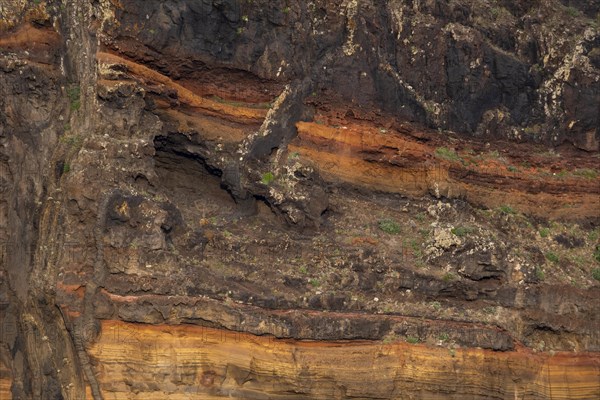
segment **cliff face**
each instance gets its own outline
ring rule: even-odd
[[[0,397],[5,398],[173,398],[566,398],[593,398],[600,395],[600,312],[600,217],[599,139],[600,79],[598,8],[594,2],[466,1],[386,1],[364,0],[292,2],[278,1],[0,1],[0,240],[2,265],[0,271]]]
[[[231,69],[251,72],[256,77],[277,82],[292,82],[309,78],[318,101],[355,114],[383,115],[419,122],[435,128],[450,129],[479,136],[560,144],[566,140],[589,150],[598,150],[598,66],[597,8],[591,2],[566,6],[559,2],[499,1],[492,4],[479,1],[349,1],[321,1],[293,4],[281,1],[199,3],[147,1],[129,2],[116,10],[116,23],[106,30],[111,38],[106,44],[108,48],[151,66],[177,79],[188,79],[218,83]],[[246,87],[225,91],[223,95],[258,102],[267,98],[250,92],[248,82],[227,78],[229,85]],[[220,78],[205,71],[221,67]]]

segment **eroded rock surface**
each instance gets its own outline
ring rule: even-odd
[[[93,399],[318,398],[515,398],[590,399],[600,395],[600,293],[599,62],[598,7],[592,2],[466,1],[205,1],[0,1],[0,328],[0,397],[18,399]]]

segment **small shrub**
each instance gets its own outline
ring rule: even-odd
[[[243,15],[241,18],[242,21],[246,23],[250,20],[249,19],[248,15]]]
[[[302,266],[299,268],[299,272],[303,274],[308,274],[308,271],[306,266]]]
[[[461,160],[457,153],[452,149],[449,149],[445,147],[440,147],[435,150],[435,154],[439,157],[450,161],[459,161]]]
[[[502,213],[507,214],[515,214],[516,212],[511,206],[507,205],[503,205],[499,208]]]
[[[67,95],[69,99],[70,103],[70,109],[73,111],[79,110],[81,106],[81,90],[79,86],[75,85],[68,88],[67,89]]]
[[[563,178],[567,176],[568,175],[568,171],[563,169],[564,170],[562,170],[557,173],[556,172],[556,177],[561,178]]]
[[[440,302],[436,301],[434,301],[429,304],[436,310],[440,310],[442,306]]]
[[[598,262],[600,263],[600,245],[596,245],[593,255],[594,259]]]
[[[576,176],[577,176],[592,180],[597,178],[598,176],[598,172],[592,169],[588,169],[587,168],[583,169],[578,169],[572,172]]]
[[[543,281],[545,278],[545,274],[543,270],[540,267],[536,267],[535,270],[535,274],[536,278],[540,281]]]
[[[411,336],[408,336],[406,340],[406,342],[410,343],[411,344],[415,344],[419,343],[419,338]]]
[[[455,275],[449,272],[445,274],[444,274],[443,278],[442,276],[443,281],[448,282],[452,281],[456,279]]]
[[[549,237],[548,236],[550,231],[549,228],[541,228],[539,231],[539,235],[543,238]]]
[[[290,11],[290,7],[288,6],[286,7],[282,10],[284,12],[282,13],[288,14]]]
[[[415,219],[420,222],[424,222],[426,217],[424,213],[420,212],[415,215]]]
[[[532,166],[529,162],[525,161],[520,163],[521,167],[523,167],[525,169],[531,169],[532,167]]]
[[[451,229],[451,233],[459,237],[463,237],[473,232],[473,228],[469,227],[466,227],[461,226]]]
[[[420,258],[422,257],[422,253],[421,246],[417,240],[413,239],[408,242],[408,243],[411,248],[413,256]],[[406,243],[405,241],[405,245],[406,247]]]
[[[519,172],[519,169],[517,167],[510,165],[507,168],[508,171],[514,173]]]
[[[60,142],[65,144],[69,146],[76,147],[82,144],[82,138],[78,135],[62,135],[59,139]]]
[[[398,234],[401,232],[401,228],[399,224],[393,220],[389,219],[383,219],[378,222],[378,225],[381,230],[389,234]]]
[[[314,279],[310,279],[309,283],[314,287],[316,288],[316,287],[320,286],[320,283],[318,279],[312,278]]]
[[[449,335],[446,333],[444,332],[439,335],[439,340],[443,341],[444,342],[448,341],[449,339]]]
[[[547,252],[545,255],[546,258],[550,261],[554,263],[558,263],[559,259],[558,255],[552,252]]]
[[[575,17],[579,16],[579,10],[572,6],[568,7],[567,7],[566,11],[571,17]]]
[[[69,172],[70,172],[70,164],[66,162],[63,165],[63,174],[65,174]]]
[[[262,175],[261,181],[264,185],[268,185],[273,182],[275,178],[272,172],[267,172]]]
[[[600,268],[596,268],[592,270],[592,276],[595,280],[600,281]]]

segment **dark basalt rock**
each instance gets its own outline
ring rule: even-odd
[[[358,2],[355,9],[346,9],[323,0],[310,3],[287,4],[283,1],[230,1],[188,3],[175,1],[163,2],[152,0],[129,2],[116,12],[118,23],[108,28],[108,34],[116,40],[109,43],[121,52],[150,65],[172,77],[189,76],[205,68],[219,66],[246,71],[265,79],[287,82],[310,78],[319,92],[335,93],[348,106],[380,109],[395,116],[436,127],[492,137],[552,142],[558,144],[566,140],[587,150],[598,150],[598,120],[599,94],[598,71],[589,71],[581,61],[543,58],[555,43],[545,40],[550,31],[564,29],[538,20],[544,12],[541,2],[501,2],[491,9],[477,2],[425,2],[414,5],[368,1]],[[599,36],[589,28],[586,34],[585,16],[597,10],[590,1],[564,3],[581,14],[573,15],[572,9],[556,10],[572,20],[569,29],[577,31],[584,49],[582,56],[593,64]],[[564,114],[559,115],[544,108],[551,101],[564,106]],[[563,93],[559,99],[552,99],[545,87],[560,87]],[[576,51],[576,40],[570,40],[562,49],[568,52]],[[561,81],[560,68],[571,71],[566,81]],[[145,20],[143,28],[137,26],[139,20]]]

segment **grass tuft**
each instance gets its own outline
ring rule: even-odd
[[[399,224],[395,221],[390,219],[383,219],[378,222],[378,225],[381,230],[389,234],[398,234],[401,232],[401,228]]]
[[[536,267],[535,270],[535,274],[536,278],[540,281],[543,281],[545,278],[545,274],[543,270],[540,267]]]
[[[547,252],[545,255],[546,258],[550,261],[554,263],[558,263],[559,259],[558,255],[552,252]]]
[[[419,343],[419,338],[411,336],[408,336],[406,340],[406,342],[410,343],[411,344],[415,344]]]
[[[507,205],[503,205],[499,208],[502,213],[507,214],[516,214],[516,212],[511,206]]]

